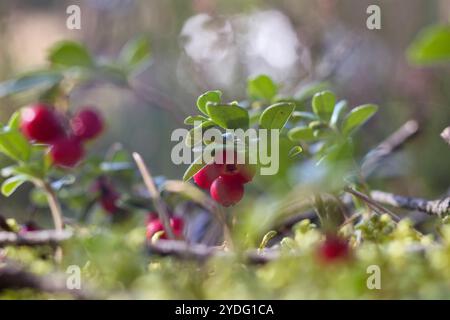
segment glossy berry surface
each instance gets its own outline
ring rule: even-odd
[[[89,108],[84,108],[75,115],[71,120],[71,127],[74,135],[83,140],[89,140],[94,138],[98,136],[103,130],[104,125],[103,121],[98,112],[93,109]]]
[[[23,133],[28,139],[43,143],[50,143],[64,136],[64,130],[56,113],[49,107],[43,104],[37,104],[21,110],[21,129]]]
[[[320,259],[324,262],[333,262],[339,260],[346,260],[350,255],[350,249],[347,241],[335,235],[327,235],[325,241],[320,245],[318,253]]]
[[[242,164],[227,164],[223,166],[223,170],[221,174],[221,175],[234,176],[234,178],[238,181],[243,184],[251,182],[255,174],[255,170],[253,166]]]
[[[150,240],[157,232],[164,231],[164,227],[160,219],[154,216],[151,216],[150,221],[148,221],[147,226],[146,237]],[[170,218],[170,225],[175,236],[178,238],[182,236],[184,226],[184,222],[182,218],[178,217],[172,217],[174,218]],[[167,235],[165,233],[160,236],[160,239],[168,239]]]
[[[244,189],[243,185],[240,180],[232,176],[219,176],[212,184],[210,190],[210,194],[213,199],[222,205],[226,207],[233,205],[240,201],[242,198],[244,193]]]
[[[193,177],[196,184],[201,188],[206,190],[210,188],[214,180],[219,177],[219,176],[222,172],[223,165],[215,164],[211,164],[209,165],[208,165],[203,168],[198,172]]]
[[[53,162],[56,165],[64,167],[73,167],[80,162],[84,155],[84,149],[82,144],[78,138],[74,137],[65,137],[57,140],[53,143],[50,149],[50,155]]]

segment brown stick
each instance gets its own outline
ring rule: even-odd
[[[379,165],[381,161],[397,150],[399,149],[419,132],[419,123],[415,120],[409,120],[374,149],[368,153],[361,167],[362,174],[365,178],[371,175]]]
[[[399,221],[400,219],[396,214],[384,207],[379,204],[370,197],[360,192],[349,187],[345,187],[344,190],[345,191],[357,197],[365,202],[375,209],[388,214],[392,216],[396,221]]]
[[[171,256],[185,260],[194,260],[202,262],[213,256],[230,256],[234,253],[227,251],[220,250],[224,247],[212,247],[199,244],[188,244],[184,241],[164,240],[159,240],[154,243],[148,243],[149,254],[156,254],[162,256]],[[244,254],[244,258],[250,263],[255,264],[262,264],[273,260],[279,257],[279,253],[274,250],[267,249],[263,250],[252,250],[248,251]]]
[[[57,246],[61,242],[66,240],[72,237],[72,232],[66,230],[62,231],[48,230],[41,230],[39,231],[31,231],[26,233],[22,235],[12,232],[0,232],[0,246],[37,246],[44,245]]]
[[[65,275],[39,276],[29,272],[18,266],[6,264],[6,265],[0,267],[0,291],[8,289],[33,289],[42,292],[70,295],[78,299],[89,299],[89,295],[84,290],[78,289],[71,290],[67,288]]]
[[[450,197],[445,198],[431,201],[425,199],[419,198],[407,197],[381,191],[372,191],[371,196],[374,200],[378,202],[396,207],[405,209],[422,211],[431,215],[436,215],[440,217],[443,217],[450,214]]]
[[[137,165],[146,186],[153,201],[155,207],[158,213],[159,218],[163,225],[165,231],[170,239],[175,239],[175,236],[171,227],[168,213],[165,205],[161,198],[153,180],[149,170],[145,164],[142,158],[138,153],[134,152],[132,155]]]

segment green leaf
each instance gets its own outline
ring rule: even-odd
[[[8,122],[7,128],[11,130],[11,129],[18,130],[20,127],[21,112],[19,111],[17,111],[13,113]]]
[[[247,110],[235,104],[223,105],[217,105],[208,103],[207,106],[207,111],[211,119],[219,126],[226,129],[235,129],[239,128],[246,129],[249,127],[249,114]]]
[[[207,109],[206,107],[208,102],[219,104],[221,100],[222,92],[217,90],[213,91],[210,91],[206,92],[198,97],[197,102],[197,106],[200,111],[205,114],[208,115]]]
[[[85,46],[80,43],[73,41],[60,41],[50,48],[48,56],[48,60],[54,65],[65,67],[91,67],[95,64],[89,52]]]
[[[335,127],[338,123],[346,111],[348,107],[347,101],[343,100],[341,100],[336,104],[331,117],[330,122],[330,126]]]
[[[294,96],[295,99],[301,102],[309,99],[313,97],[316,93],[320,92],[329,88],[329,84],[325,82],[316,82],[305,85],[301,88]]]
[[[199,125],[193,128],[189,131],[185,141],[187,146],[191,147],[201,142],[203,140],[198,141],[194,141],[195,137],[199,135],[202,139],[203,130],[207,129],[214,126],[216,124],[212,121],[207,121],[203,122]]]
[[[17,161],[28,161],[31,153],[31,146],[26,138],[22,134],[19,130],[8,130],[6,131],[0,132],[0,152]]]
[[[247,93],[250,98],[257,100],[261,100],[270,101],[274,98],[277,93],[278,89],[276,85],[269,76],[265,75],[260,75],[252,79],[249,79],[247,86]]]
[[[294,146],[289,152],[289,157],[294,157],[299,154],[303,152],[303,148],[300,146]]]
[[[295,118],[296,121],[304,119],[307,120],[318,120],[318,118],[315,114],[310,112],[294,111],[292,115],[292,118]]]
[[[24,91],[33,90],[47,90],[60,82],[64,78],[61,74],[57,72],[46,72],[40,71],[37,72],[25,74],[15,79],[10,80],[0,83],[0,98],[19,93]]]
[[[26,176],[19,175],[11,177],[3,182],[1,187],[1,191],[4,196],[8,197],[14,193],[18,187],[19,187],[28,180]]]
[[[125,64],[129,70],[134,70],[141,66],[150,59],[151,54],[151,50],[150,43],[147,37],[143,36],[140,36],[129,41],[125,44],[121,51],[119,55],[119,59],[121,63]]]
[[[288,133],[288,137],[291,141],[310,140],[315,140],[316,138],[314,134],[312,129],[308,127],[298,127],[291,129]]]
[[[183,181],[187,181],[189,180],[199,171],[205,166],[206,166],[206,163],[203,162],[203,156],[200,156],[196,159],[195,159],[193,163],[188,167],[183,176]]]
[[[295,104],[282,102],[270,106],[264,110],[260,117],[259,122],[262,128],[269,129],[282,129],[289,119],[291,115],[295,108]]]
[[[450,62],[450,26],[432,26],[425,29],[421,32],[407,50],[408,59],[413,63],[421,65],[443,62]]]
[[[348,135],[354,132],[358,128],[368,121],[378,110],[378,106],[371,104],[359,106],[351,110],[351,111],[346,117],[343,122],[342,131],[344,135]]]
[[[196,121],[197,122],[204,122],[209,120],[209,119],[203,116],[199,115],[195,116],[189,116],[184,120],[184,124],[189,125],[194,125]]]
[[[312,106],[314,113],[318,115],[321,119],[325,120],[329,120],[333,112],[336,101],[336,97],[335,96],[332,92],[328,91],[321,91],[323,92],[316,93],[313,97],[312,102]]]

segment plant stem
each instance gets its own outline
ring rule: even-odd
[[[46,194],[49,206],[52,216],[56,231],[62,231],[63,229],[63,223],[62,212],[58,201],[56,195],[53,190],[51,186],[46,182],[42,181],[42,186]]]
[[[234,247],[230,229],[228,224],[227,213],[225,209],[220,205],[217,205],[217,217],[222,225],[223,230],[224,240],[229,249],[233,249]]]
[[[140,154],[134,152],[132,155],[137,165],[142,177],[151,197],[158,214],[159,218],[163,225],[165,231],[170,239],[176,239],[172,229],[170,225],[170,221],[168,213],[165,205],[162,200],[153,180],[149,170],[145,164]]]

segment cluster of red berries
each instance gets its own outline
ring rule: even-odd
[[[82,108],[75,116],[70,119],[70,129],[66,130],[64,124],[64,118],[60,115],[52,108],[44,104],[40,103],[24,108],[21,114],[21,130],[28,139],[34,142],[49,144],[50,146],[49,153],[54,164],[65,167],[74,167],[83,158],[85,153],[83,143],[96,137],[103,131],[103,121],[97,112],[88,107]]]
[[[344,261],[349,259],[351,255],[351,251],[348,242],[344,239],[336,235],[332,234],[328,234],[325,239],[321,244],[318,249],[318,256],[320,260],[325,263],[330,263],[338,261]]]
[[[253,166],[237,163],[237,155],[235,152],[233,163],[227,165],[226,158],[226,152],[222,152],[215,157],[216,161],[213,163],[206,166],[194,175],[194,181],[201,189],[209,190],[211,197],[217,202],[226,207],[236,204],[241,200],[244,194],[244,185],[252,180],[255,174],[255,169]]]
[[[151,240],[154,235],[160,231],[164,231],[164,227],[157,214],[152,212],[148,215],[146,224],[147,228],[146,235],[147,239]],[[183,234],[184,224],[184,220],[180,217],[176,217],[174,216],[170,218],[170,225],[174,234],[176,238],[181,238]],[[166,236],[165,231],[160,237],[160,239],[168,239],[167,234]]]

